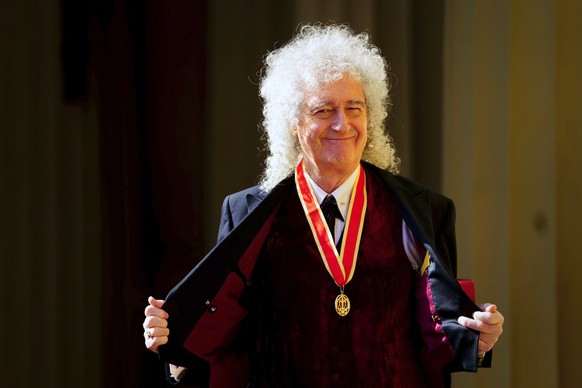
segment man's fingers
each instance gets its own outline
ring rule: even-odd
[[[164,337],[155,337],[157,342],[158,346],[166,344],[168,341],[168,337],[166,336],[162,336]]]
[[[482,303],[484,304],[480,304],[479,307],[482,310],[480,311],[485,311],[493,313],[497,311],[497,307],[495,304],[487,303]]]
[[[482,322],[464,316],[460,316],[458,319],[458,323],[459,323],[465,327],[476,330],[479,330],[479,327],[482,326]]]
[[[484,311],[480,312],[478,311],[473,313],[473,318],[491,325],[500,325],[504,322],[504,318],[502,314],[497,311],[496,312],[496,308],[495,311]]]
[[[155,316],[163,319],[167,319],[168,318],[168,314],[162,309],[163,306],[165,301],[156,299],[150,296],[148,300],[149,305],[145,307],[144,313],[146,317],[149,316]]]
[[[473,315],[473,319],[479,321],[484,322],[488,324],[496,324],[499,318],[499,317],[494,316],[496,315],[488,312],[474,312]]]
[[[462,316],[458,318],[458,322],[465,327],[478,331],[481,333],[492,334],[499,336],[502,330],[501,325],[497,324],[491,324],[484,320],[478,319],[473,319],[466,317]]]
[[[143,324],[144,330],[144,336],[146,348],[158,354],[158,347],[167,343],[168,341],[169,330],[167,327],[168,323],[167,320],[169,316],[162,308],[165,301],[156,299],[151,296],[147,298],[149,305],[145,308],[144,313],[146,317]]]
[[[485,307],[484,311],[492,313],[496,313],[497,311],[497,306],[493,304],[489,304],[489,305]]]
[[[489,319],[488,321],[484,319],[473,319],[466,317],[462,316],[458,318],[458,322],[465,327],[478,331],[482,333],[492,334],[498,336],[503,332],[502,325],[503,319]]]
[[[144,328],[144,336],[148,339],[162,337],[167,337],[169,334],[169,328],[155,327]]]
[[[155,327],[167,328],[168,324],[167,320],[154,316],[147,316],[144,320],[143,325],[144,329]]]
[[[148,303],[153,306],[158,308],[162,308],[165,301],[160,299],[156,299],[151,296],[149,296],[148,299]]]
[[[464,316],[458,317],[458,322],[465,327],[478,331],[479,333],[478,354],[482,354],[491,350],[499,338],[503,331],[503,326],[504,318],[502,314],[497,311],[497,305],[487,303],[479,306],[483,310],[473,313],[473,319]]]
[[[147,332],[144,332],[145,341],[145,345],[147,349],[156,353],[158,353],[158,347],[167,343],[168,341],[168,336],[153,336],[149,335],[149,337]]]
[[[484,322],[479,320],[473,319],[463,316],[462,316],[458,318],[458,323],[459,323],[465,327],[471,329],[481,332],[488,332],[488,324]]]
[[[152,305],[149,305],[145,307],[144,313],[146,317],[151,316],[160,317],[158,318],[166,319],[168,318],[168,314],[163,310]]]

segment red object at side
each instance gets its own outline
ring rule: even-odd
[[[473,281],[470,279],[458,279],[458,281],[460,285],[463,290],[470,298],[474,303],[475,301],[475,287]]]

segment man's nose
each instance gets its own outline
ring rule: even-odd
[[[350,126],[348,118],[346,114],[343,110],[338,110],[335,116],[334,117],[334,121],[331,126],[333,130],[338,131],[346,131],[348,130]]]

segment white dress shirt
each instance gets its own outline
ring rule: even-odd
[[[343,221],[338,218],[336,218],[334,234],[336,246],[342,234],[344,227],[352,192],[356,181],[359,165],[350,176],[337,188],[331,193],[326,192],[316,184],[307,171],[305,171],[305,175],[319,204],[321,204],[324,198],[328,195],[333,195],[335,198],[340,212],[343,218]]]

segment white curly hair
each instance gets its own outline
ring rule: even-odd
[[[391,107],[389,95],[389,80],[387,74],[388,65],[377,47],[370,43],[370,36],[366,33],[355,34],[347,25],[331,25],[314,24],[300,26],[297,35],[286,45],[271,52],[266,55],[260,83],[260,95],[263,101],[263,120],[262,124],[268,152],[265,168],[260,181],[261,190],[269,191],[280,181],[293,172],[295,167],[302,157],[302,152],[297,140],[293,135],[293,130],[299,123],[300,109],[308,94],[323,84],[339,79],[348,74],[360,81],[365,95],[367,110],[367,143],[363,152],[362,159],[383,169],[398,173],[400,160],[396,155],[392,140],[385,129],[384,122]]]

